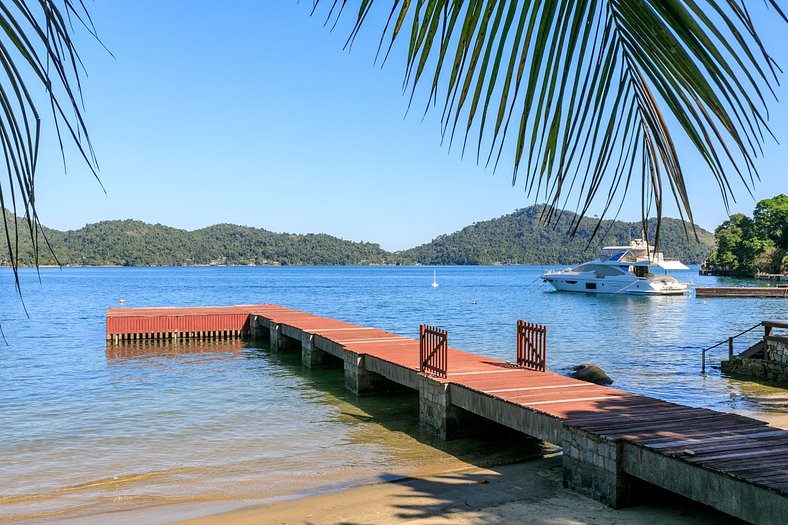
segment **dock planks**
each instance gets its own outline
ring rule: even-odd
[[[740,298],[755,297],[788,298],[788,287],[756,287],[741,286],[737,287],[696,287],[695,292],[696,297],[723,297]]]
[[[722,413],[707,409],[689,407],[608,387],[591,384],[549,372],[534,371],[516,367],[512,363],[455,349],[449,347],[447,377],[433,379],[471,393],[480,399],[506,403],[522,409],[522,418],[531,413],[546,415],[561,424],[582,429],[590,433],[697,467],[788,496],[788,431],[770,427],[767,423],[739,415]],[[137,316],[188,316],[244,313],[304,334],[318,336],[357,356],[369,356],[406,370],[411,374],[419,375],[419,341],[393,333],[327,318],[274,305],[248,305],[231,307],[174,309],[110,309],[108,318],[133,318]],[[637,461],[628,461],[631,476],[649,478],[646,474],[637,472]],[[108,324],[108,339],[118,334],[110,333]]]

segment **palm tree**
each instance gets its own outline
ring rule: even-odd
[[[48,106],[52,116],[50,122],[58,139],[65,166],[64,140],[70,140],[76,146],[76,150],[95,175],[97,167],[91,146],[87,127],[83,119],[80,78],[82,65],[71,38],[76,23],[95,36],[90,16],[81,0],[12,0],[0,2],[0,25],[3,31],[0,40],[0,63],[3,69],[0,84],[0,143],[4,160],[5,177],[0,177],[0,206],[9,261],[13,269],[18,292],[18,252],[20,235],[30,236],[36,255],[41,242],[48,243],[41,230],[35,202],[35,179],[42,129],[41,106]]]
[[[596,229],[611,210],[617,215],[626,194],[639,184],[644,231],[650,214],[656,215],[655,244],[659,245],[659,229],[667,185],[683,220],[694,222],[681,161],[694,149],[717,182],[726,211],[733,195],[731,182],[739,178],[750,193],[758,175],[754,161],[768,132],[766,100],[774,95],[777,68],[757,34],[748,10],[753,2],[733,0],[401,0],[359,0],[348,47],[371,18],[370,13],[379,4],[386,18],[378,52],[387,57],[402,34],[408,43],[404,86],[412,99],[420,83],[429,85],[427,106],[439,106],[443,133],[450,144],[461,139],[463,153],[469,141],[478,161],[487,164],[512,163],[512,184],[522,177],[526,191],[549,203],[547,221],[557,209],[572,207],[582,218],[597,200],[603,206]],[[326,20],[336,22],[346,9],[346,1],[332,1]],[[762,6],[784,21],[788,21],[776,0],[765,0]],[[683,135],[684,149],[678,146],[673,133]]]
[[[717,183],[726,208],[732,195],[731,180],[740,179],[749,191],[758,177],[754,161],[768,132],[766,103],[777,80],[774,63],[764,48],[743,0],[400,0],[358,0],[348,46],[369,22],[371,10],[381,3],[389,17],[381,30],[380,49],[387,56],[402,33],[408,36],[405,85],[413,98],[418,84],[429,84],[428,104],[440,106],[443,133],[450,143],[461,138],[463,151],[470,140],[478,161],[495,166],[512,161],[512,183],[523,178],[526,191],[549,203],[548,221],[554,210],[572,206],[583,217],[594,202],[602,201],[599,222],[639,184],[644,230],[650,213],[657,215],[657,242],[666,184],[682,216],[692,223],[692,213],[674,132],[682,134],[690,149],[701,155]],[[0,139],[7,178],[0,177],[0,207],[25,218],[21,224],[3,213],[5,241],[16,276],[19,235],[29,236],[37,253],[41,229],[35,203],[35,179],[41,129],[39,104],[48,104],[62,152],[64,139],[72,142],[95,176],[97,167],[82,113],[80,78],[82,66],[71,36],[76,24],[96,36],[83,0],[11,0],[0,2],[0,60],[4,73],[0,87]],[[342,17],[348,0],[333,0],[327,19]],[[784,21],[788,21],[776,0],[764,0],[764,6]],[[46,93],[43,102],[32,91],[37,84]]]

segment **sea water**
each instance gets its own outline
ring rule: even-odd
[[[305,369],[298,353],[270,353],[266,341],[164,342],[106,345],[103,322],[108,307],[195,306],[272,303],[416,338],[421,322],[448,329],[450,346],[500,359],[515,360],[515,323],[518,318],[548,326],[547,368],[565,374],[572,365],[589,362],[604,368],[619,388],[680,403],[768,419],[788,415],[788,398],[781,389],[725,378],[714,367],[701,374],[701,350],[765,319],[786,319],[786,302],[779,299],[696,299],[694,295],[666,297],[558,293],[539,279],[543,267],[437,267],[438,287],[434,287],[432,267],[193,267],[185,268],[78,268],[23,270],[20,274],[22,301],[16,293],[12,271],[0,268],[0,324],[5,340],[0,342],[0,520],[51,520],[172,503],[216,501],[263,501],[451,468],[462,462],[480,465],[517,459],[535,453],[528,445],[465,439],[444,443],[419,429],[417,395],[356,397],[344,391],[342,369]],[[706,286],[753,283],[699,276],[696,270],[672,273],[680,280]],[[763,334],[758,328],[735,342],[739,352]],[[727,343],[709,353],[712,363],[727,355]]]

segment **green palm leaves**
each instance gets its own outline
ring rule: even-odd
[[[692,212],[679,154],[700,156],[715,179],[726,207],[732,194],[731,180],[738,177],[749,191],[757,175],[753,161],[767,132],[766,101],[776,80],[774,65],[760,41],[744,2],[704,0],[394,0],[380,1],[389,14],[380,42],[387,54],[402,33],[408,38],[405,84],[413,94],[420,83],[429,83],[429,103],[441,106],[443,131],[452,143],[461,137],[463,151],[470,141],[479,159],[497,166],[502,159],[513,159],[513,183],[521,178],[527,192],[553,205],[548,209],[572,207],[582,215],[590,211],[592,203],[601,202],[604,214],[617,209],[633,186],[640,186],[644,230],[650,213],[661,219],[666,192],[674,198],[682,218],[692,221]],[[373,8],[374,0],[361,0],[350,41],[355,38]],[[775,0],[763,4],[775,16],[787,20]],[[330,12],[342,12],[346,2],[336,0]]]
[[[35,181],[41,134],[41,113],[39,106],[48,106],[62,152],[64,148],[64,138],[71,141],[95,175],[95,162],[82,113],[80,78],[81,63],[72,41],[73,24],[80,24],[93,33],[89,16],[81,0],[12,0],[0,2],[0,67],[0,145],[3,154],[5,177],[0,176],[0,205],[9,260],[16,277],[19,234],[29,235],[34,245],[34,251],[38,253],[40,226],[35,205]],[[20,221],[6,213],[5,209],[25,218]],[[27,230],[20,233],[20,227]]]

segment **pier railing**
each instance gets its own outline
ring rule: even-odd
[[[420,372],[443,378],[447,378],[447,365],[448,335],[446,330],[426,325],[420,325]]]
[[[517,365],[521,367],[541,371],[546,371],[546,345],[547,327],[540,325],[526,322],[522,320],[517,320]]]
[[[771,336],[773,327],[781,327],[782,323],[770,321],[763,321],[726,339],[716,344],[702,350],[702,373],[705,373],[706,363],[707,359],[706,355],[708,351],[721,346],[727,343],[729,361],[733,360],[734,352],[734,340],[739,337],[752,331],[762,326],[764,327],[764,337],[757,343],[749,348],[748,350],[757,351],[759,346],[765,344],[764,342],[767,337]]]

